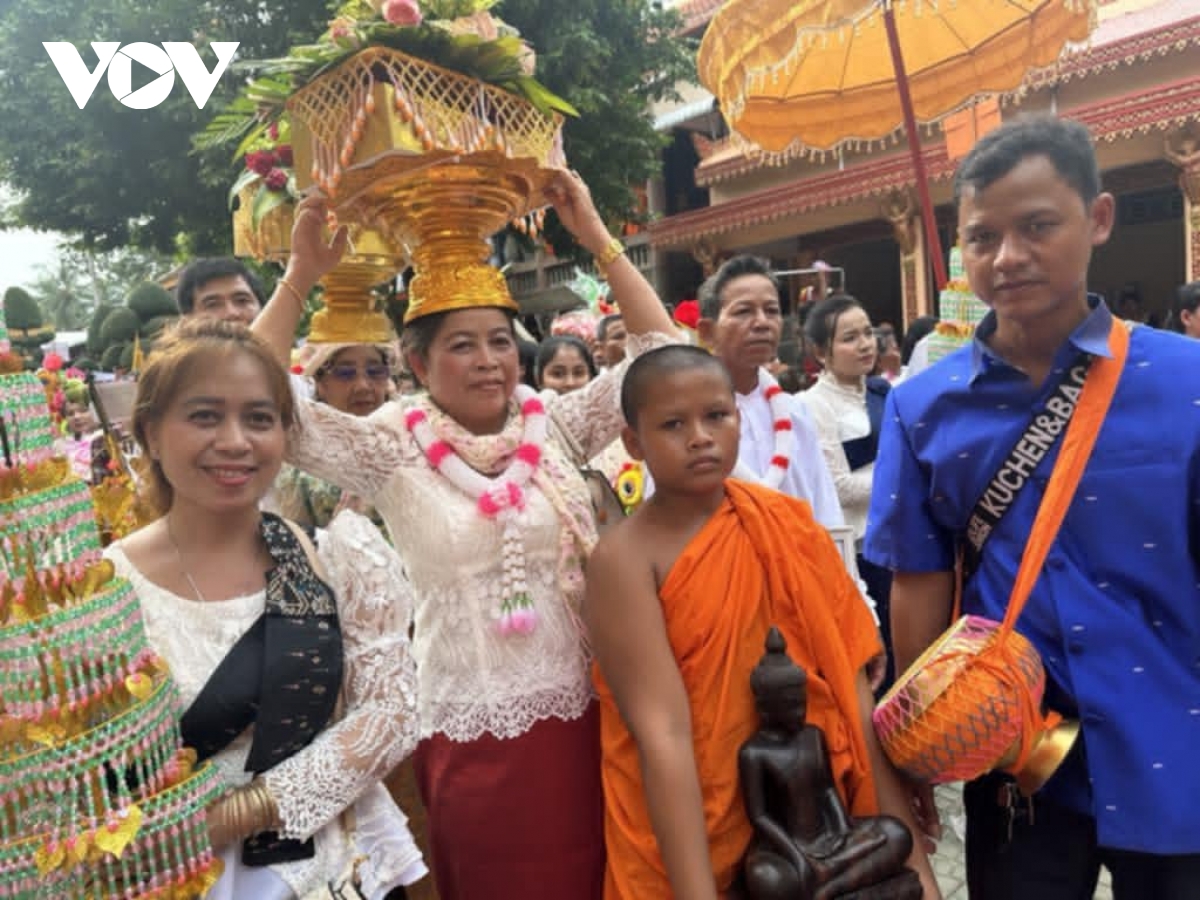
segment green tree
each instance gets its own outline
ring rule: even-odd
[[[3,303],[8,336],[14,351],[24,359],[26,368],[37,368],[42,358],[41,345],[54,339],[55,328],[45,323],[43,311],[33,297],[21,287],[10,287],[4,292]]]
[[[580,112],[580,118],[567,120],[564,130],[564,148],[570,165],[579,171],[589,186],[600,211],[614,226],[631,216],[636,208],[633,189],[661,171],[661,152],[666,139],[654,131],[649,103],[674,96],[675,84],[695,77],[693,42],[678,36],[680,21],[676,13],[662,10],[647,0],[576,0],[568,5],[558,0],[506,0],[496,9],[505,20],[517,27],[537,52],[537,77],[551,90],[567,98]],[[548,229],[548,236],[560,252],[572,245],[562,229],[556,226]]]
[[[21,196],[5,211],[4,221],[66,233],[83,248],[101,250],[132,246],[164,252],[226,253],[230,241],[225,191],[235,174],[227,153],[220,151],[198,157],[191,152],[191,137],[239,83],[239,75],[227,71],[205,109],[200,111],[178,80],[169,98],[157,108],[135,111],[116,102],[103,78],[84,109],[78,109],[41,43],[64,40],[75,43],[89,69],[97,63],[90,40],[192,41],[211,68],[215,58],[207,46],[210,40],[239,40],[239,59],[273,56],[321,28],[328,14],[325,0],[264,0],[259,4],[235,0],[144,0],[91,0],[85,3],[63,3],[50,0],[0,3],[0,156],[0,180],[17,189]]]
[[[27,286],[52,323],[60,330],[73,330],[86,327],[96,306],[119,302],[132,287],[139,283],[162,275],[173,267],[172,259],[165,255],[131,249],[124,249],[103,253],[62,245],[58,250],[54,264],[38,266],[36,277]]]

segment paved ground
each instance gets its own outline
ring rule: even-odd
[[[957,785],[945,785],[937,789],[936,800],[940,812],[943,829],[943,838],[933,859],[933,865],[945,900],[968,900],[966,884],[963,845],[965,830],[961,800],[961,788]],[[1102,872],[1100,883],[1095,896],[1096,900],[1111,900],[1111,891],[1107,872]]]

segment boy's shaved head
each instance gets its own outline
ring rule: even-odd
[[[637,417],[645,399],[646,390],[650,384],[666,375],[691,370],[716,372],[727,382],[732,394],[733,384],[725,367],[719,359],[701,348],[683,344],[674,344],[652,350],[641,355],[630,365],[625,375],[621,391],[621,406],[623,415],[629,427],[637,429]]]

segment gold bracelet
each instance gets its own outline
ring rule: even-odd
[[[248,785],[243,788],[250,811],[250,818],[254,827],[254,833],[261,831],[276,830],[280,824],[277,806],[264,779],[256,778]]]
[[[625,254],[626,248],[620,238],[615,237],[611,237],[609,241],[601,251],[595,257],[595,262],[599,270],[603,272],[619,257]]]
[[[306,304],[304,296],[299,291],[286,277],[281,277],[276,283],[277,287],[283,287],[290,291],[303,310]]]

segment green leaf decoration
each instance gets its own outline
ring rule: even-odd
[[[230,189],[228,195],[227,204],[231,210],[235,200],[240,192],[246,185],[250,184],[261,177],[256,171],[246,168],[239,176]]]
[[[264,185],[255,196],[251,212],[251,226],[257,229],[263,217],[278,207],[292,199],[286,190],[275,191],[269,189]]]
[[[511,91],[525,97],[537,109],[547,115],[557,112],[566,116],[579,117],[579,112],[569,102],[550,91],[534,78],[522,74],[515,77],[511,86],[505,86]]]
[[[243,137],[236,148],[233,154],[233,160],[236,162],[240,160],[249,152],[253,145],[266,135],[271,123],[268,121],[257,121]]]

